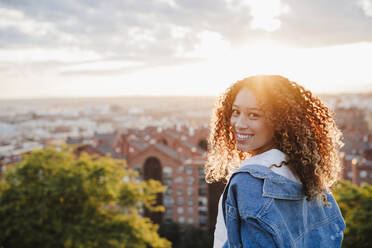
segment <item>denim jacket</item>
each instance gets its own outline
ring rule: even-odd
[[[302,185],[275,173],[265,166],[257,165],[245,165],[234,172],[224,190],[222,204],[225,223],[227,230],[228,239],[223,247],[237,248],[244,247],[293,247],[300,248],[325,247],[329,248],[334,247],[341,247],[345,224],[338,206],[332,194],[326,194],[330,206],[323,206],[323,203],[318,200],[307,201],[302,190]]]

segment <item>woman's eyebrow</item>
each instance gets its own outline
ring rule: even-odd
[[[239,105],[235,105],[234,103],[233,107],[240,109],[243,109],[253,111],[262,111],[258,108],[254,108],[256,107],[251,108],[247,107],[240,107]]]

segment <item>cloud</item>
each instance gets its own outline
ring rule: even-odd
[[[165,66],[170,67],[198,62],[200,61],[200,59],[194,58],[174,58],[165,60],[143,63],[119,60],[112,60],[90,61],[84,63],[80,63],[73,65],[67,65],[63,67],[60,74],[63,76],[82,76],[86,75],[93,76],[91,75],[97,76],[120,75],[133,73],[150,68],[165,67]]]
[[[365,15],[368,17],[372,17],[372,1],[370,0],[360,0],[356,3],[363,9]]]
[[[192,63],[201,59],[203,55],[197,52],[200,47],[205,45],[205,33],[218,37],[210,42],[217,42],[207,53],[219,52],[220,44],[236,47],[266,39],[298,47],[318,47],[366,41],[372,41],[372,3],[367,0],[315,0],[309,1],[287,0],[271,0],[267,1],[247,0],[153,0],[140,1],[130,0],[91,1],[77,0],[52,1],[48,0],[33,1],[22,0],[2,0],[0,4],[0,49],[18,48],[43,49],[47,52],[51,49],[78,50],[97,54],[101,59],[119,61],[134,61],[141,64],[140,68],[165,65],[175,62],[182,63]],[[71,72],[67,66],[63,73],[78,73],[78,70]],[[117,72],[118,68],[112,67],[108,72]],[[124,73],[129,70],[126,68],[118,70]],[[71,65],[77,60],[72,56]],[[84,69],[81,73],[92,71]],[[191,58],[192,53],[197,57]],[[88,61],[94,63],[95,59]]]
[[[40,36],[45,35],[45,34],[54,30],[51,23],[41,22],[36,21],[30,18],[25,17],[23,13],[21,11],[12,9],[6,9],[2,8],[4,9],[0,9],[1,22],[0,23],[0,28],[14,28],[25,34],[32,36]]]
[[[282,24],[281,31],[275,36],[280,40],[282,40],[291,44],[303,47],[316,47],[338,45],[350,43],[354,43],[368,41],[372,41],[372,19],[364,15],[361,7],[357,1],[343,0],[337,0],[324,1],[320,0],[304,1],[288,0],[287,2],[291,8],[291,14],[281,17]]]

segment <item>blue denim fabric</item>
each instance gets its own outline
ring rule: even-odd
[[[242,247],[293,247],[300,248],[325,247],[329,248],[334,247],[341,247],[345,225],[344,221],[338,206],[332,194],[327,194],[327,201],[331,203],[331,206],[323,206],[322,202],[318,200],[307,201],[302,191],[302,185],[273,172],[268,167],[257,165],[247,165],[234,172],[229,182],[224,191],[222,204],[224,217],[227,230],[228,239],[223,247],[239,248]]]

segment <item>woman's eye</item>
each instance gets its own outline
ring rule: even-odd
[[[239,111],[235,109],[232,110],[232,115],[238,115],[239,113]]]
[[[248,116],[250,118],[257,118],[260,116],[258,114],[254,113],[249,113]]]

